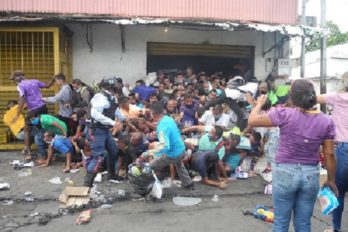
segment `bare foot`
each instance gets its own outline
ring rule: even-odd
[[[32,160],[32,157],[30,153],[26,155],[25,154],[24,159],[25,161],[29,161]]]
[[[63,173],[69,173],[70,171],[70,167],[65,167],[67,168],[63,169]]]

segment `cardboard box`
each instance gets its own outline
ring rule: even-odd
[[[90,199],[89,192],[89,188],[87,187],[66,187],[62,193],[59,197],[59,201],[62,203],[63,203],[63,207],[79,206],[84,205],[89,203]]]

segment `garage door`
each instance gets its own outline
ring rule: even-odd
[[[254,47],[250,46],[242,46],[222,45],[200,44],[194,44],[172,43],[167,43],[149,42],[147,48],[148,55],[161,55],[184,56],[201,56],[220,57],[224,57],[246,59],[253,59],[254,53]]]

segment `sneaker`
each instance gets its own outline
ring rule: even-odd
[[[123,183],[124,178],[117,175],[112,175],[114,176],[109,176],[108,179],[109,182],[118,184]]]
[[[192,183],[183,187],[186,189],[189,190],[195,190],[194,184]]]

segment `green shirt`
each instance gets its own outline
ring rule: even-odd
[[[42,114],[40,117],[40,119],[41,127],[46,131],[50,130],[54,132],[54,133],[59,135],[63,135],[63,133],[58,127],[51,125],[55,122],[59,124],[59,125],[65,129],[65,133],[67,133],[67,126],[64,122],[53,116],[48,114]]]
[[[281,85],[277,87],[276,91],[275,95],[276,93],[276,96],[281,97],[285,96],[289,94],[290,86],[288,85]]]
[[[199,141],[198,148],[201,151],[215,151],[216,146],[222,141],[222,138],[216,141],[210,141],[209,138],[208,133],[207,133],[201,137]],[[225,147],[223,146],[219,149],[218,154],[219,158],[221,161],[225,154]]]

